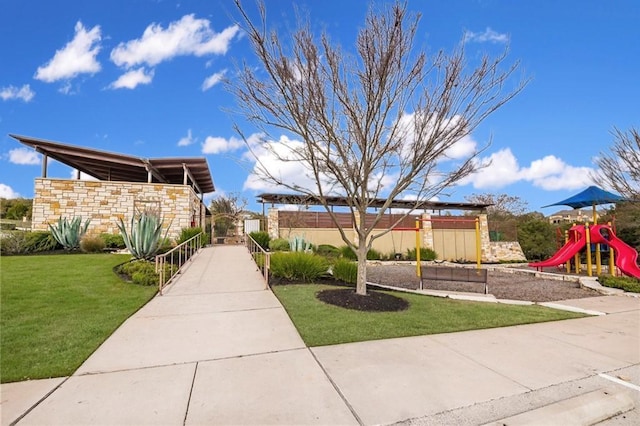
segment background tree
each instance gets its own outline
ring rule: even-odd
[[[31,219],[32,211],[32,207],[33,199],[17,198],[14,199],[0,199],[0,218],[15,220],[22,220],[24,216],[29,220]]]
[[[229,229],[233,229],[236,223],[240,220],[248,201],[244,200],[246,199],[240,198],[238,194],[231,194],[227,196],[220,196],[211,201],[210,209],[212,213],[213,218],[214,236],[223,237],[227,236]]]
[[[609,153],[602,153],[595,161],[599,168],[598,172],[594,174],[593,178],[600,186],[614,190],[625,198],[640,203],[640,133],[638,129],[632,128],[626,133],[616,128],[613,132],[614,139],[614,143]]]
[[[517,67],[517,63],[505,67],[506,51],[494,59],[484,55],[471,70],[467,70],[463,42],[449,54],[441,51],[428,57],[425,51],[413,46],[420,16],[408,14],[405,3],[396,3],[377,14],[372,8],[357,36],[354,55],[343,52],[325,33],[315,38],[308,23],[301,22],[291,37],[283,38],[275,31],[267,31],[265,4],[259,3],[260,21],[254,24],[240,2],[236,0],[248,38],[262,67],[257,69],[254,64],[244,64],[236,80],[227,82],[237,98],[241,115],[264,133],[258,142],[246,137],[238,124],[236,128],[256,157],[254,173],[263,180],[296,192],[316,197],[337,225],[343,241],[358,254],[357,294],[366,295],[366,255],[374,240],[390,230],[375,230],[396,196],[412,196],[417,206],[478,169],[477,151],[451,162],[452,147],[464,137],[470,135],[483,120],[523,89],[525,81],[517,82],[511,89],[504,89]],[[296,182],[286,182],[272,165],[260,162],[259,153],[266,153],[282,163],[298,162],[306,166],[308,173]],[[342,230],[326,199],[328,195],[346,197],[356,237],[352,239],[352,228]],[[294,143],[275,143],[268,133],[274,130],[300,139]],[[386,200],[368,221],[366,215],[376,197]]]
[[[465,196],[465,200],[472,203],[487,204],[492,204],[487,209],[487,214],[490,236],[491,241],[517,241],[518,237],[517,232],[518,217],[526,213],[528,209],[528,203],[519,197],[506,194],[502,194],[483,193]]]
[[[543,260],[552,256],[558,248],[558,238],[556,229],[559,228],[552,224],[541,213],[535,212],[522,215],[518,217],[518,224],[517,233],[518,241],[526,258],[530,261]]]

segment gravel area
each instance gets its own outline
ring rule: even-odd
[[[591,297],[595,297],[600,295],[597,291],[585,288],[581,288],[577,282],[554,280],[538,278],[532,275],[494,271],[489,271],[487,282],[489,293],[500,299],[522,300],[536,302],[546,302]],[[416,275],[415,265],[401,264],[388,265],[372,264],[367,269],[367,281],[374,283],[410,289],[419,289],[419,280]],[[424,289],[477,293],[484,293],[484,284],[476,283],[441,281],[424,281]]]

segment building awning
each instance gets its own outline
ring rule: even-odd
[[[181,158],[144,158],[115,153],[71,145],[25,136],[11,134],[10,136],[47,157],[54,159],[79,171],[100,180],[107,181],[120,181],[145,183],[149,181],[149,175],[153,176],[153,181],[162,183],[184,185],[186,176],[193,187],[200,193],[204,194],[216,191],[214,185],[206,158],[187,157]]]
[[[398,208],[420,210],[452,210],[481,211],[492,205],[483,203],[459,203],[432,201],[417,202],[414,200],[393,200],[389,208]],[[257,202],[271,204],[314,205],[323,205],[319,197],[305,194],[279,194],[267,193],[258,195]],[[324,197],[327,204],[331,206],[348,206],[349,204],[347,197],[331,196]],[[387,200],[382,198],[371,199],[370,208],[381,208]]]

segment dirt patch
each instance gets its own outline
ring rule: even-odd
[[[506,299],[539,302],[546,302],[600,296],[597,291],[580,287],[579,283],[575,282],[545,279],[528,274],[509,273],[489,270],[487,282],[489,293],[500,299]],[[416,274],[415,265],[369,265],[367,269],[367,281],[384,285],[415,290],[419,288],[420,282]],[[484,283],[476,283],[439,281],[424,281],[424,289],[479,293],[484,293]]]
[[[401,311],[407,309],[410,304],[404,299],[378,291],[370,290],[364,296],[356,294],[353,288],[348,288],[344,289],[334,289],[319,291],[316,298],[326,303],[354,310],[374,312],[382,312]]]

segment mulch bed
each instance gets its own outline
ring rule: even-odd
[[[538,278],[528,274],[508,273],[496,271],[488,271],[488,285],[489,293],[500,299],[505,299],[538,302],[547,302],[601,296],[597,291],[580,287],[578,282],[554,280]],[[420,282],[416,274],[415,266],[409,265],[370,265],[367,269],[367,281],[374,283],[390,286],[409,289],[418,289]],[[484,290],[484,284],[478,283],[440,281],[424,281],[424,289],[478,293],[482,294]]]
[[[325,290],[318,292],[317,298],[326,303],[349,309],[364,311],[386,312],[393,311],[401,311],[409,308],[409,303],[405,299],[381,292],[372,290],[368,290],[367,295],[363,296],[356,294],[353,288],[347,288],[345,289],[337,289]]]

